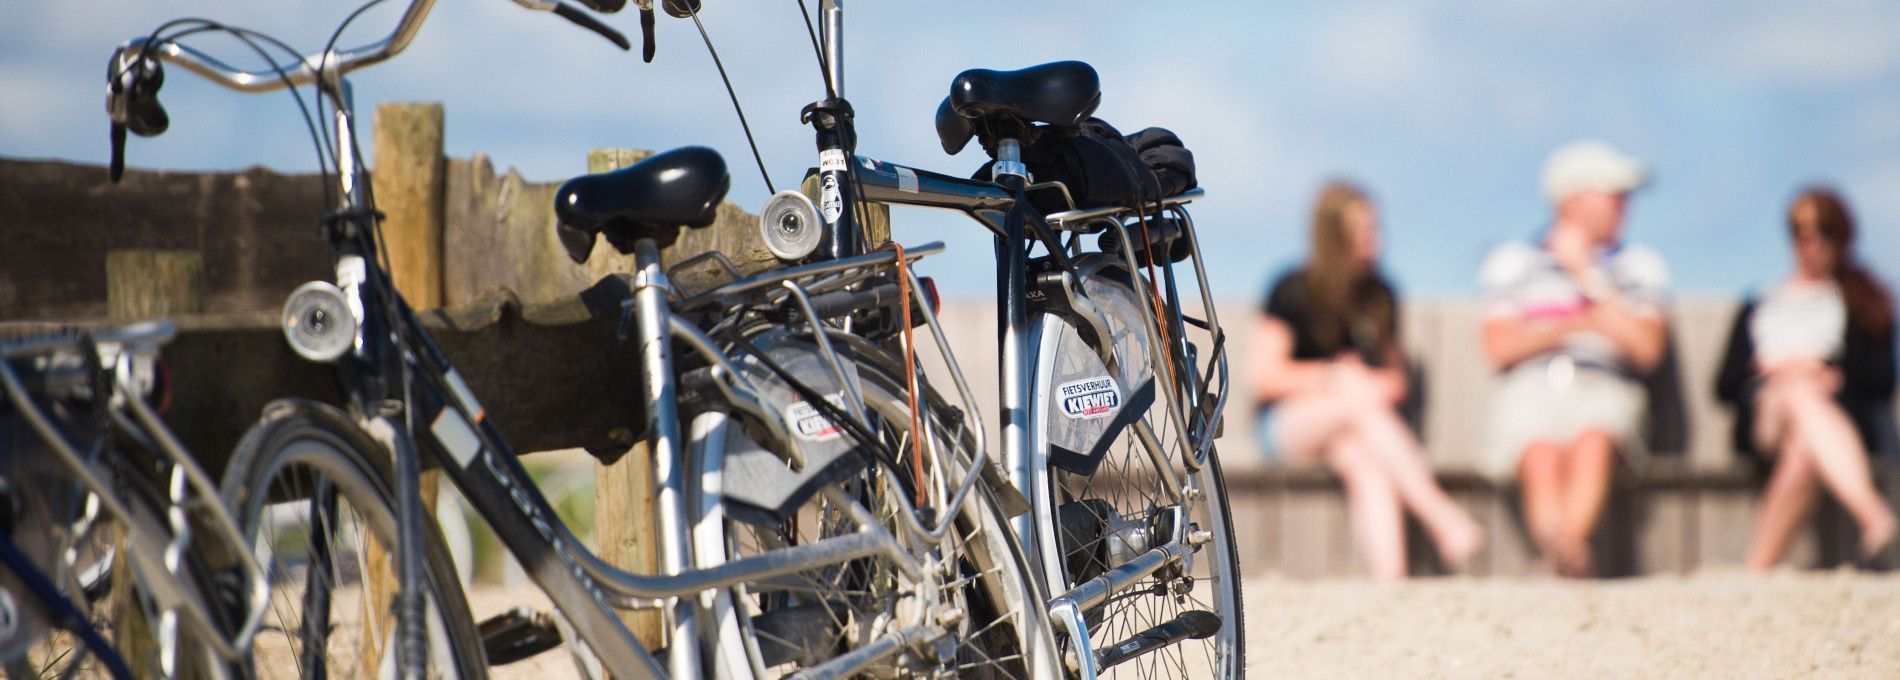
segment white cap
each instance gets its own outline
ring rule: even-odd
[[[1624,154],[1605,142],[1591,140],[1568,143],[1553,151],[1545,163],[1543,173],[1543,188],[1547,197],[1554,203],[1580,191],[1601,191],[1625,193],[1643,186],[1649,179],[1648,170],[1640,160]]]

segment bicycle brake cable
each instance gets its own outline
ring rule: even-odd
[[[733,86],[710,38],[699,17],[699,12],[696,8],[690,16],[711,57],[730,98],[758,168],[769,194],[777,192],[768,174],[754,137]]]

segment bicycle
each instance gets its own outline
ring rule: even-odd
[[[1207,283],[1192,219],[1183,205],[1205,195],[1199,188],[1079,207],[1064,181],[1032,182],[1022,152],[1042,139],[1074,135],[1099,103],[1099,77],[1086,63],[1060,62],[1009,72],[970,70],[957,76],[936,117],[945,152],[956,153],[974,137],[990,152],[989,179],[964,179],[857,155],[853,111],[843,92],[843,2],[821,0],[814,42],[826,95],[802,113],[818,134],[817,203],[792,192],[768,205],[762,235],[778,256],[793,262],[846,260],[867,251],[860,225],[867,203],[959,210],[996,235],[1003,454],[1015,488],[1028,496],[1029,511],[1014,521],[1020,543],[1035,563],[1050,615],[1063,634],[1061,655],[1069,673],[1089,679],[1138,659],[1175,677],[1238,677],[1244,673],[1244,642],[1238,559],[1215,442],[1228,387],[1225,340]],[[1188,262],[1204,315],[1185,315],[1175,264]],[[1103,234],[1095,248],[1084,248],[1081,236]],[[1190,331],[1209,347],[1204,361]],[[1038,201],[1062,207],[1045,214]]]
[[[88,332],[70,329],[30,329],[0,343],[0,509],[0,663],[10,677],[75,676],[240,677],[263,613],[265,582],[211,478],[182,447],[146,400],[168,400],[156,355],[174,331],[168,323],[150,323]]]
[[[935,393],[900,389],[887,351],[827,329],[817,309],[851,311],[855,284],[934,251],[866,255],[767,273],[676,304],[657,252],[685,227],[706,227],[729,184],[723,159],[707,148],[684,147],[610,174],[573,180],[557,196],[557,214],[637,257],[630,282],[611,278],[593,291],[620,317],[642,359],[641,382],[650,402],[644,435],[656,463],[660,575],[627,574],[594,556],[553,513],[462,379],[397,292],[378,256],[377,215],[355,144],[347,73],[395,56],[419,28],[433,0],[413,0],[389,39],[361,48],[299,56],[296,68],[240,71],[163,36],[128,43],[115,55],[111,72],[115,121],[140,134],[162,131],[157,61],[171,61],[236,90],[260,91],[315,83],[334,114],[337,209],[323,221],[338,281],[306,283],[286,303],[283,326],[293,347],[309,360],[335,363],[348,395],[348,410],[307,402],[278,402],[244,438],[225,473],[224,490],[280,586],[274,608],[284,651],[304,676],[339,672],[480,677],[488,654],[517,656],[534,650],[483,648],[439,541],[420,511],[419,476],[425,455],[459,489],[555,605],[555,621],[584,672],[626,678],[728,676],[887,674],[945,671],[1027,678],[1051,646],[1026,563],[997,504],[980,437],[959,418],[919,413],[914,400],[942,403]],[[615,609],[661,607],[670,615],[664,667],[619,621]],[[373,592],[369,570],[398,585],[395,594]],[[565,4],[517,2],[574,18]],[[912,441],[912,468],[891,452]],[[590,18],[585,26],[613,38],[619,35]],[[620,4],[593,0],[596,11]]]

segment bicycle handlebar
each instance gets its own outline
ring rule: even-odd
[[[144,55],[175,63],[230,89],[246,92],[262,92],[314,83],[319,75],[338,76],[390,59],[408,47],[436,0],[412,0],[395,29],[381,41],[350,49],[304,55],[296,66],[282,73],[274,69],[250,71],[233,67],[199,50],[168,40],[152,44],[149,38],[136,38],[125,43],[114,55],[115,72],[125,72]]]
[[[395,28],[382,40],[355,48],[303,55],[294,66],[256,70],[239,69],[195,48],[156,35],[131,39],[117,49],[109,62],[107,110],[112,121],[110,177],[115,183],[123,174],[125,137],[128,130],[141,136],[156,136],[168,128],[169,118],[156,96],[164,80],[159,62],[170,61],[229,89],[252,93],[304,86],[326,78],[336,83],[345,74],[386,61],[408,47],[433,7],[435,0],[411,0]],[[632,47],[626,37],[584,12],[558,0],[513,0],[516,4],[531,10],[550,11],[573,23],[601,35],[625,51]],[[604,12],[618,11],[626,0],[579,0],[589,7]]]

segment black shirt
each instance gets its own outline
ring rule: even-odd
[[[1367,366],[1380,367],[1385,361],[1385,339],[1379,337],[1380,320],[1395,333],[1398,326],[1398,306],[1396,294],[1383,277],[1376,273],[1362,282],[1351,298],[1357,302],[1348,314],[1335,322],[1346,326],[1330,334],[1334,340],[1327,343],[1317,331],[1312,299],[1304,269],[1299,269],[1279,277],[1263,304],[1262,311],[1286,323],[1294,336],[1293,360],[1328,360],[1347,348],[1355,350]],[[1362,304],[1368,301],[1381,299],[1389,302],[1383,305]],[[1384,320],[1377,318],[1374,310],[1383,307]]]

